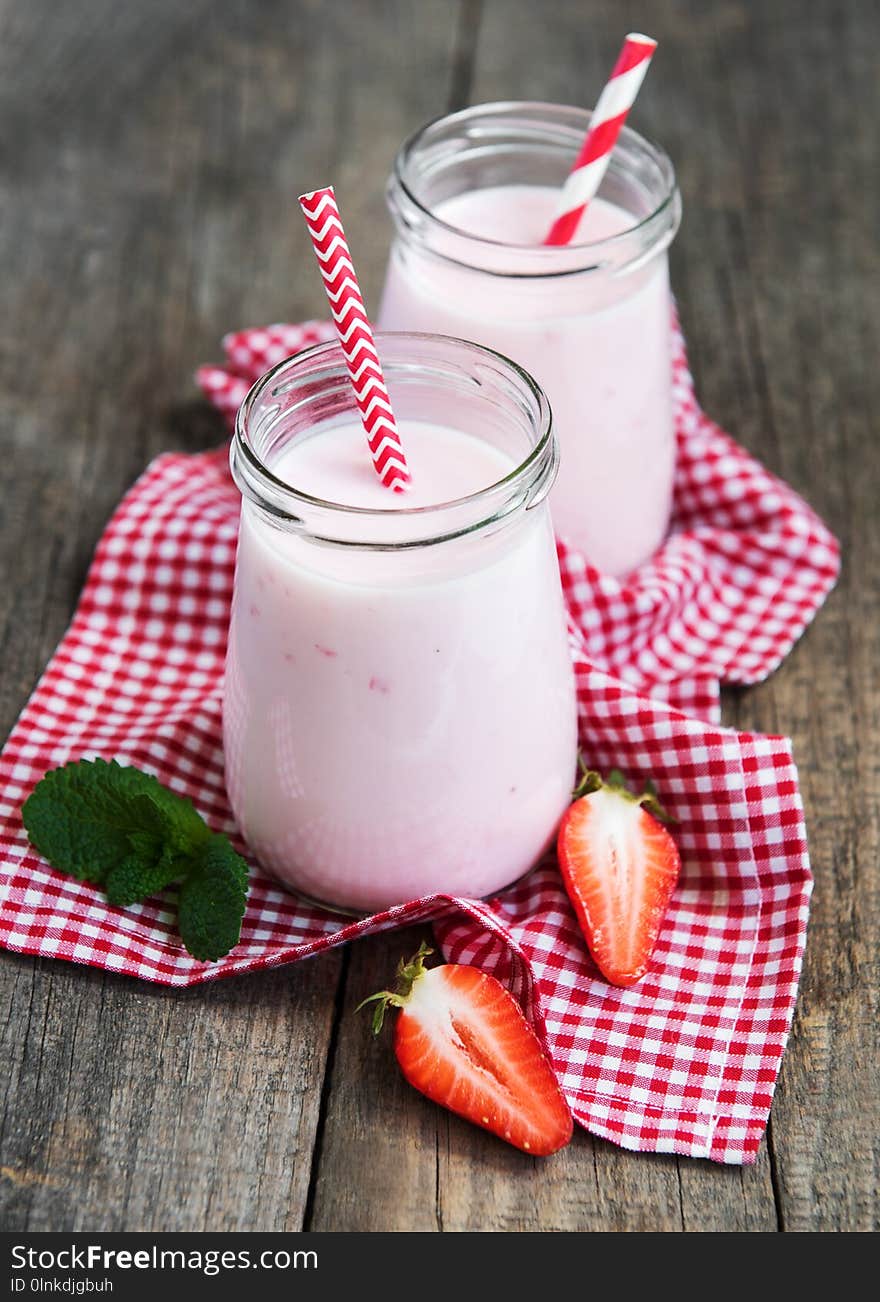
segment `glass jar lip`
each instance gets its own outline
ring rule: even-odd
[[[554,476],[558,457],[549,403],[541,387],[528,372],[511,359],[493,349],[455,337],[435,333],[375,331],[378,344],[408,341],[426,346],[451,345],[478,359],[491,359],[513,372],[534,400],[540,434],[527,456],[502,478],[470,494],[441,502],[415,507],[362,507],[347,505],[304,492],[275,475],[255,449],[248,431],[248,422],[258,401],[268,392],[276,397],[279,377],[294,365],[306,365],[323,357],[336,360],[344,367],[344,358],[340,342],[334,338],[311,346],[277,362],[252,385],[237,412],[230,454],[233,476],[240,490],[262,506],[269,506],[273,515],[297,522],[297,506],[315,512],[328,519],[340,518],[384,523],[426,521],[445,513],[453,514],[485,504],[488,509],[466,528],[429,538],[423,537],[411,542],[390,542],[388,547],[420,546],[478,528],[508,514],[510,510],[489,510],[492,503],[503,507],[513,489],[523,488],[526,507],[536,505],[547,493],[528,499],[536,485],[541,488],[548,459]],[[360,546],[383,546],[369,540],[335,539],[321,534],[322,540]],[[393,370],[396,363],[385,360],[386,370]],[[369,449],[364,446],[364,457],[369,457]],[[239,453],[245,465],[238,463]],[[408,370],[417,364],[407,363]]]
[[[424,124],[404,141],[393,161],[392,178],[407,199],[432,226],[453,235],[466,248],[510,251],[514,254],[525,252],[543,259],[549,264],[581,252],[595,261],[598,251],[619,249],[623,243],[655,224],[660,225],[659,219],[668,213],[677,230],[679,192],[674,166],[666,151],[649,137],[624,125],[618,140],[647,149],[660,171],[664,181],[664,195],[650,212],[614,234],[597,240],[575,241],[560,246],[523,244],[480,236],[443,220],[420,200],[405,178],[405,169],[415,150],[427,134],[443,122],[451,124],[478,116],[502,118],[504,114],[531,113],[537,117],[566,114],[573,126],[576,120],[585,135],[594,110],[547,101],[505,100],[474,105],[450,114],[441,114]],[[517,273],[526,277],[533,276],[567,274],[576,269],[554,270]]]

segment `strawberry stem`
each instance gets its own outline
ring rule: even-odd
[[[650,780],[646,782],[644,790],[638,796],[628,787],[623,773],[618,769],[611,770],[605,782],[599,772],[588,769],[582,757],[578,756],[581,770],[581,778],[573,793],[573,801],[603,789],[607,789],[624,798],[642,806],[659,821],[665,824],[677,824],[678,820],[667,812],[661,803],[654,783]]]
[[[408,1001],[415,983],[425,972],[424,959],[435,951],[423,941],[416,954],[407,961],[400,959],[396,973],[398,989],[381,991],[366,998],[355,1009],[357,1013],[368,1004],[375,1003],[377,1007],[373,1010],[372,1027],[374,1035],[378,1035],[382,1029],[386,1013],[389,1007],[402,1008]]]
[[[599,790],[605,785],[599,772],[588,769],[582,758],[579,755],[579,763],[581,771],[581,778],[573,792],[573,801]]]

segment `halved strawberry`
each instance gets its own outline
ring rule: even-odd
[[[414,958],[398,967],[398,990],[381,992],[362,1003],[377,1002],[372,1028],[378,1035],[388,1006],[400,1007],[394,1031],[395,1054],[406,1079],[427,1097],[532,1155],[549,1155],[567,1144],[572,1134],[572,1117],[547,1057],[513,997],[495,978],[467,965],[448,964],[426,969],[423,960],[433,951],[423,944]]]
[[[574,800],[561,821],[557,843],[559,863],[565,886],[594,960],[609,983],[624,987],[632,986],[645,975],[681,868],[680,856],[674,840],[659,820],[667,818],[651,786],[637,797],[626,788],[622,775],[616,769],[605,784],[597,773],[586,772]]]

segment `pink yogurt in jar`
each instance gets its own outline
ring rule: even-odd
[[[547,392],[560,445],[561,469],[550,499],[556,531],[603,571],[621,577],[653,555],[669,527],[675,458],[671,384],[670,303],[667,250],[680,220],[680,203],[669,158],[635,133],[624,129],[599,196],[589,205],[574,244],[559,248],[541,243],[555,215],[561,185],[587,129],[589,113],[550,104],[482,105],[427,125],[400,150],[387,194],[396,229],[378,322],[385,330],[438,330],[494,347],[526,368]]]
[[[384,489],[372,467],[337,344],[323,345],[279,365],[255,387],[241,411],[232,454],[233,471],[244,496],[225,685],[224,726],[228,791],[243,834],[262,865],[304,895],[347,911],[376,911],[429,893],[488,896],[522,875],[547,848],[569,799],[576,759],[576,707],[560,582],[546,500],[557,459],[546,402],[529,377],[499,356],[459,341],[425,336],[380,338],[380,349],[413,480],[406,495]]]

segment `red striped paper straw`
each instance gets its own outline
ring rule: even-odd
[[[404,491],[411,479],[370,324],[357,280],[332,187],[326,187],[300,196],[299,201],[311,238],[367,439],[375,470],[383,484],[397,492]]]
[[[561,192],[557,215],[544,241],[544,245],[566,245],[574,238],[585,209],[598,190],[605,173],[620,132],[644,78],[657,44],[651,37],[631,32],[626,37],[610,78],[603,90],[593,112],[590,127],[580,152]]]

